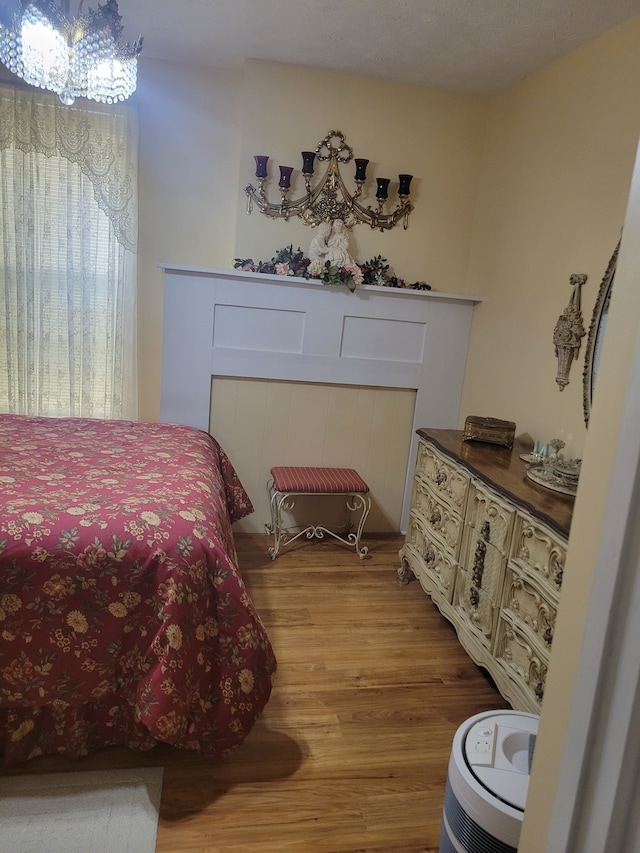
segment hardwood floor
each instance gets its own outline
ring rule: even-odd
[[[9,772],[22,773],[159,765],[165,768],[156,853],[239,853],[299,851],[314,853],[346,853],[350,851],[437,851],[444,790],[452,738],[459,725],[476,712],[508,707],[491,682],[459,646],[454,631],[415,582],[403,587],[395,580],[401,536],[366,537],[370,555],[362,562],[348,549],[329,542],[305,543],[271,561],[266,552],[270,539],[264,534],[237,535],[239,562],[248,587],[271,638],[279,664],[271,700],[246,742],[226,761],[214,762],[164,746],[142,754],[119,749],[107,750],[77,762],[44,756]]]

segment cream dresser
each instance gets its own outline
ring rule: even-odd
[[[445,617],[453,623],[462,645],[475,662],[487,669],[502,694],[516,710],[540,712],[552,641],[574,499],[539,486],[526,478],[526,464],[519,455],[530,451],[530,445],[517,440],[512,450],[489,444],[462,441],[462,431],[420,429],[410,512],[405,543],[400,552],[399,580],[407,583],[414,575]]]

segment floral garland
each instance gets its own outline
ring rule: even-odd
[[[362,264],[350,264],[340,267],[333,265],[327,260],[323,265],[318,261],[310,261],[298,247],[294,252],[293,245],[278,250],[271,260],[254,262],[251,258],[246,259],[234,258],[234,268],[246,271],[319,280],[323,284],[336,286],[345,285],[352,293],[358,284],[363,284],[419,290],[431,290],[430,285],[423,281],[408,283],[403,279],[396,276],[390,268],[386,258],[379,255]]]

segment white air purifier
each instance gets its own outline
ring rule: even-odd
[[[524,814],[534,746],[538,728],[539,715],[513,711],[483,712],[470,718],[460,726],[454,737],[449,763],[440,837],[440,853],[516,853]]]

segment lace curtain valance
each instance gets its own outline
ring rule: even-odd
[[[0,150],[13,146],[26,153],[37,152],[51,158],[56,153],[77,164],[92,184],[96,201],[112,223],[116,239],[127,250],[135,253],[137,242],[137,196],[135,190],[137,167],[137,121],[135,112],[129,106],[113,105],[104,108],[99,105],[63,106],[56,95],[0,84]]]
[[[137,123],[133,109],[80,103],[71,107],[62,105],[54,94],[0,84],[0,324],[0,411],[32,415],[113,418],[137,417],[136,299],[137,241]]]

